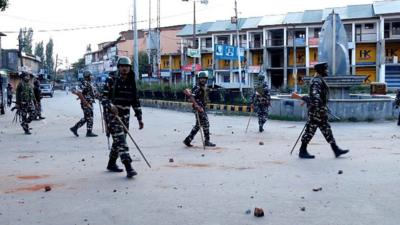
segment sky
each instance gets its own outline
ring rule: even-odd
[[[4,12],[0,12],[0,32],[6,33],[7,37],[2,37],[2,49],[17,48],[17,38],[19,29],[23,27],[32,27],[34,31],[33,44],[42,41],[46,44],[51,37],[54,42],[54,57],[57,53],[65,67],[83,57],[87,45],[91,44],[93,50],[97,50],[97,44],[118,39],[120,31],[132,29],[129,23],[132,19],[134,0],[29,0],[9,0],[10,5]],[[273,0],[237,0],[239,17],[250,17],[282,14],[301,11],[358,4],[371,4],[374,0]],[[181,0],[160,0],[160,10],[161,26],[164,26],[193,23],[193,1],[185,2]],[[231,19],[229,18],[234,15],[234,0],[209,0],[207,5],[201,4],[199,0],[196,4],[196,19],[197,23]],[[137,12],[138,28],[149,28],[149,2],[151,1],[152,9],[151,13],[152,19],[152,27],[156,27],[157,0],[137,0]],[[84,29],[70,30],[76,28],[92,27],[93,26],[107,26],[99,29]],[[65,31],[53,31],[57,29],[65,29]]]

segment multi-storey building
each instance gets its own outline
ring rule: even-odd
[[[272,87],[293,87],[296,82],[301,82],[301,77],[315,73],[312,66],[318,62],[318,47],[321,29],[325,19],[330,13],[334,12],[338,14],[342,20],[347,34],[349,51],[350,73],[357,75],[367,75],[366,83],[378,81],[387,83],[392,88],[400,87],[400,65],[397,60],[400,55],[400,1],[382,1],[377,3],[316,10],[307,10],[303,12],[288,13],[284,15],[278,15],[239,19],[239,45],[244,48],[245,58],[242,62],[242,87],[252,87],[255,75],[265,72]],[[209,70],[213,80],[216,84],[227,88],[239,88],[239,77],[237,61],[215,59],[215,44],[237,45],[236,40],[236,25],[227,20],[203,23],[196,26],[196,36],[195,43],[193,43],[193,25],[187,25],[177,34],[181,39],[182,78],[190,77],[193,69]],[[199,58],[193,58],[187,56],[186,49],[196,45],[201,54]],[[297,81],[293,77],[293,71],[297,71]],[[194,59],[198,65],[193,66]]]

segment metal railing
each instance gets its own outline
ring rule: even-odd
[[[277,47],[284,46],[284,40],[283,38],[280,38],[276,39],[266,39],[266,46],[269,47]]]

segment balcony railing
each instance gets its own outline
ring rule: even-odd
[[[252,41],[249,43],[250,49],[253,49],[262,48],[262,42],[260,41]]]
[[[377,33],[375,32],[366,32],[364,33],[363,33],[359,34],[361,33],[356,34],[356,42],[376,42],[377,40]]]
[[[297,46],[305,46],[306,42],[305,43],[306,39],[304,38],[295,38],[294,43]],[[293,46],[293,40],[294,39],[290,38],[288,40],[288,46]]]
[[[284,46],[284,42],[283,38],[279,38],[277,39],[267,39],[266,42],[266,46],[269,47],[277,47]]]

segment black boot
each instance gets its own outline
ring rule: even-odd
[[[78,131],[78,127],[76,125],[72,127],[71,126],[70,131],[77,137],[79,137],[79,135],[77,131]]]
[[[45,119],[45,117],[39,116],[39,120],[41,120]]]
[[[31,135],[31,131],[30,133],[29,129],[24,129],[25,134],[27,135]]]
[[[340,156],[349,152],[349,150],[343,150],[339,148],[336,144],[337,143],[332,143],[331,146],[336,158],[338,158]]]
[[[213,143],[208,140],[205,141],[205,146],[208,147],[214,147],[217,145]]]
[[[87,130],[86,137],[96,137],[99,135],[94,134],[91,130]]]
[[[132,168],[131,163],[130,161],[124,161],[123,163],[125,167],[127,174],[127,178],[132,178],[133,176],[137,175],[137,172]]]
[[[259,131],[260,133],[264,131],[263,126],[261,124],[259,127]]]
[[[123,172],[123,169],[120,169],[117,165],[116,163],[117,159],[118,158],[112,158],[110,157],[108,162],[107,169],[108,170],[111,172]]]
[[[302,143],[301,147],[299,151],[299,158],[306,159],[312,159],[316,157],[314,155],[310,155],[307,150],[307,143]]]
[[[191,140],[190,137],[186,137],[184,141],[182,142],[188,147],[193,147],[193,145],[191,143],[192,138]]]

